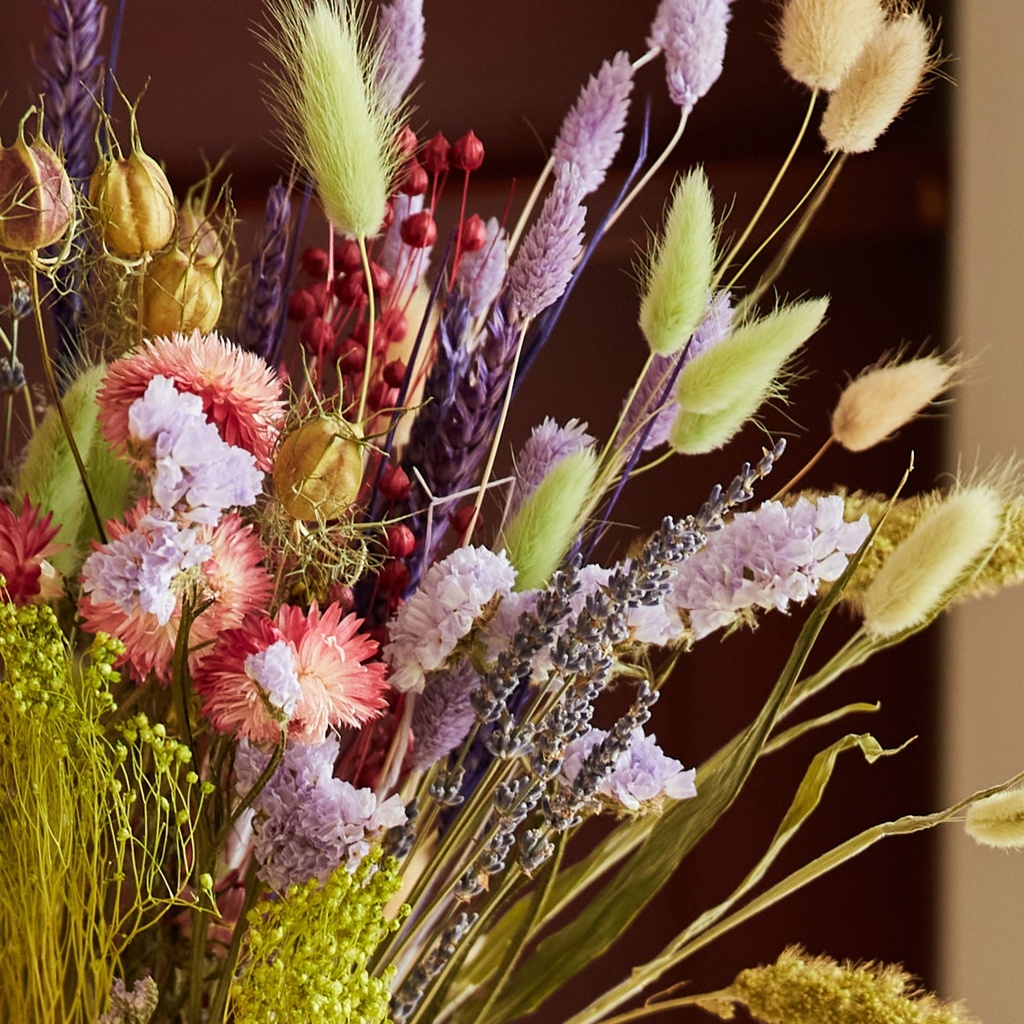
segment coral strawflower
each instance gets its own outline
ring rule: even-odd
[[[32,505],[27,494],[23,501],[21,513],[17,515],[8,505],[0,503],[0,575],[5,580],[0,588],[0,597],[18,605],[51,600],[63,595],[58,572],[45,560],[62,549],[67,545],[52,543],[61,527],[51,525],[52,512],[40,518],[40,508]]]
[[[258,355],[242,350],[216,333],[203,334],[198,331],[188,335],[178,333],[149,340],[129,355],[112,363],[97,399],[103,412],[103,429],[107,440],[118,450],[122,450],[129,433],[128,411],[133,401],[143,396],[150,381],[158,375],[174,380],[178,390],[200,396],[206,418],[217,426],[225,442],[243,448],[254,456],[260,469],[268,470],[284,417],[281,380]]]

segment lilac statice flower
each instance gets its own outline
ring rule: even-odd
[[[265,695],[270,704],[281,712],[282,720],[287,721],[291,719],[303,694],[303,690],[298,678],[295,656],[291,645],[280,639],[263,650],[247,655],[244,664],[245,671]]]
[[[678,413],[678,405],[673,388],[668,387],[673,374],[698,355],[708,351],[728,336],[732,325],[732,308],[728,291],[718,294],[710,304],[703,320],[680,353],[667,356],[657,355],[651,361],[641,380],[617,436],[618,444],[623,447],[624,459],[631,455],[634,447],[646,430],[642,451],[649,451],[667,443],[671,426]],[[651,421],[647,431],[647,420]]]
[[[146,450],[153,463],[150,480],[154,500],[163,510],[177,512],[185,522],[216,524],[227,507],[252,505],[261,489],[263,476],[251,453],[223,441],[215,424],[206,421],[202,400],[198,395],[178,391],[170,378],[158,375],[151,379],[144,394],[130,405],[128,416],[130,448]]]
[[[460,260],[455,282],[456,289],[467,302],[470,315],[474,318],[481,316],[497,298],[504,283],[508,265],[505,231],[494,216],[485,223],[486,243],[473,253],[465,253]]]
[[[589,194],[600,186],[621,144],[633,81],[633,69],[627,53],[621,51],[610,61],[605,61],[596,76],[592,76],[582,90],[576,103],[563,122],[553,150],[556,177],[561,176],[572,164],[579,168],[584,195]]]
[[[97,1024],[148,1024],[157,1006],[159,999],[158,987],[152,976],[144,976],[136,981],[130,991],[121,978],[115,976],[110,992],[109,1009],[98,1018]]]
[[[420,282],[428,268],[432,246],[412,247],[403,241],[401,235],[401,225],[410,215],[420,212],[424,207],[424,199],[422,195],[410,197],[400,193],[393,199],[394,215],[376,260],[390,274],[395,286],[403,296],[410,294]]]
[[[510,594],[517,573],[504,551],[496,553],[484,547],[462,546],[428,569],[414,595],[400,608],[390,624],[390,643],[385,646],[385,659],[392,665],[391,686],[400,691],[423,691],[427,673],[441,668],[460,640],[469,634],[475,621],[492,601]]]
[[[727,26],[731,16],[730,7],[731,0],[662,0],[651,27],[648,45],[663,50],[666,62],[666,73],[670,98],[686,115],[698,101],[710,88],[721,74],[727,35]]]
[[[320,744],[289,742],[279,767],[254,802],[254,853],[260,865],[260,878],[276,891],[283,893],[292,885],[303,884],[316,877],[321,883],[341,864],[353,871],[386,829],[406,823],[405,808],[397,795],[379,803],[371,789],[359,789],[332,774],[339,750],[338,737],[330,735]],[[243,739],[238,746],[235,764],[238,793],[243,795],[251,790],[268,764],[270,756]]]
[[[836,580],[871,531],[866,516],[854,522],[844,521],[844,500],[838,496],[825,496],[813,503],[802,497],[791,507],[774,501],[766,502],[756,511],[736,514],[722,529],[709,535],[704,548],[679,565],[669,602],[687,615],[695,637],[699,639],[716,630],[750,618],[754,609],[777,609],[787,612],[790,602],[801,603],[817,593],[820,582]]]
[[[425,39],[425,20],[423,12],[423,0],[393,0],[390,4],[384,5],[379,11],[377,25],[377,43],[380,53],[377,77],[377,84],[384,102],[391,109],[398,109],[422,64]]]
[[[572,418],[563,428],[552,417],[546,417],[531,433],[515,459],[515,480],[507,516],[510,520],[525,501],[536,489],[550,471],[566,457],[589,447],[595,443],[595,439],[586,432],[587,424]]]
[[[585,193],[580,169],[575,164],[567,164],[556,180],[539,215],[526,235],[508,273],[507,284],[508,302],[512,320],[518,322],[534,318],[562,296],[571,278],[573,270],[582,252],[583,228],[586,210],[581,201]]]
[[[626,811],[634,813],[650,807],[656,807],[666,797],[677,800],[696,797],[695,769],[684,769],[682,763],[664,754],[653,735],[645,735],[640,727],[631,732],[629,749],[620,754],[611,773],[598,787],[597,792]],[[576,780],[585,760],[592,750],[609,735],[605,730],[591,728],[587,733],[569,743],[565,749],[562,775],[570,785]]]
[[[196,530],[182,528],[164,513],[151,513],[141,518],[138,528],[97,548],[87,558],[82,568],[83,588],[97,602],[112,601],[128,615],[137,609],[153,614],[160,625],[166,625],[173,614],[178,595],[171,585],[181,572],[202,564],[212,556],[212,549],[208,544],[196,542]]]
[[[431,676],[415,704],[411,726],[415,742],[413,752],[413,767],[418,770],[428,767],[449,754],[462,744],[476,720],[476,715],[471,702],[471,694],[480,684],[480,677],[467,661],[449,671],[439,672]]]

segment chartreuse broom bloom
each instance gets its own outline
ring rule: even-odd
[[[704,170],[696,168],[679,181],[674,190],[663,234],[651,253],[645,275],[639,323],[652,353],[667,356],[683,348],[705,315],[715,258],[715,228],[713,200]]]
[[[745,323],[720,343],[695,357],[685,366],[678,379],[676,393],[679,412],[670,429],[669,440],[674,450],[688,454],[700,454],[721,447],[749,420],[772,393],[776,379],[785,364],[819,327],[827,310],[828,300],[823,298],[790,304],[762,318]]]
[[[232,1020],[237,1024],[260,1024],[272,1020],[279,1024],[308,1024],[312,1021],[358,1022],[362,1024],[383,1024],[388,1018],[393,966],[372,977],[366,967],[381,941],[398,927],[406,911],[391,920],[385,915],[385,905],[401,884],[394,858],[383,858],[379,846],[365,857],[353,873],[341,864],[321,886],[317,879],[291,888],[283,899],[261,901],[248,915],[249,926],[240,955],[238,976],[232,987]]]
[[[313,179],[328,217],[340,232],[356,237],[369,237],[379,231],[400,161],[398,146],[400,115],[386,102],[378,82],[379,55],[363,38],[365,15],[361,6],[350,0],[271,0],[269,11],[277,29],[264,32],[264,42],[279,61],[271,104],[279,117],[287,146]]]
[[[765,1024],[939,1024],[976,1024],[975,1020],[959,1005],[948,1003],[916,988],[911,977],[900,968],[892,965],[839,963],[827,957],[811,957],[798,947],[791,947],[783,952],[775,963],[741,972],[729,988],[702,1001],[705,1008],[725,1019],[733,1017],[733,1002],[744,1005],[753,1018]]]
[[[515,590],[526,591],[545,586],[551,575],[560,564],[582,528],[594,502],[594,486],[598,469],[597,457],[589,448],[569,455],[558,461],[524,503],[504,532],[501,542],[517,573]]]

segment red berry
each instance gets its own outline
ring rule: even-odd
[[[418,161],[410,160],[404,170],[399,190],[402,194],[409,196],[424,195],[429,187],[429,179],[426,171]]]
[[[378,584],[381,590],[389,594],[399,594],[405,589],[409,582],[410,574],[408,567],[402,561],[393,561],[386,562],[378,574]]]
[[[325,249],[311,247],[304,250],[300,257],[303,270],[308,276],[315,278],[322,278],[326,276],[329,262],[329,254]]]
[[[385,234],[391,226],[394,218],[394,210],[390,199],[385,205],[384,213],[378,230],[378,234]]]
[[[455,168],[471,172],[477,170],[482,164],[484,157],[484,146],[472,130],[463,135],[453,146],[451,153],[451,163]]]
[[[460,535],[464,535],[468,527],[474,512],[474,506],[470,504],[461,507],[449,514],[448,521],[456,532]],[[474,529],[474,533],[478,531],[483,525],[483,515],[477,514],[476,523]]]
[[[407,156],[411,156],[415,153],[418,146],[418,140],[416,135],[412,129],[406,123],[400,131],[397,142],[399,151]]]
[[[402,523],[397,523],[387,528],[387,542],[389,555],[394,558],[407,558],[416,548],[418,544],[415,534],[408,526]]]
[[[322,306],[310,289],[304,288],[293,292],[288,301],[287,317],[293,321],[302,322],[323,312]]]
[[[386,364],[382,373],[383,380],[391,387],[396,388],[400,388],[405,378],[406,370],[406,364],[400,359],[396,359]]]
[[[483,221],[478,215],[474,214],[465,220],[460,231],[459,244],[461,251],[470,253],[478,251],[487,243],[487,231]]]
[[[348,273],[342,278],[337,279],[334,283],[334,292],[340,302],[347,307],[362,303],[366,299],[365,276],[362,270],[355,270]]]
[[[391,275],[384,267],[379,264],[370,262],[370,273],[371,281],[374,291],[380,295],[385,295],[390,289],[392,281]]]
[[[334,330],[328,322],[320,317],[306,321],[300,332],[300,341],[311,355],[320,356],[334,346]]]
[[[348,337],[338,347],[336,355],[341,370],[346,373],[357,373],[364,368],[366,360],[366,347],[353,337]]]
[[[381,475],[379,486],[380,492],[391,501],[401,501],[408,497],[411,489],[411,485],[408,476],[400,466],[389,466]]]
[[[434,244],[437,237],[437,230],[436,223],[429,210],[422,210],[405,218],[401,225],[400,232],[402,240],[405,244],[415,248],[423,248]]]
[[[368,398],[369,405],[376,411],[389,410],[396,408],[398,396],[398,389],[390,386],[382,381],[371,386]]]
[[[448,169],[450,160],[451,146],[442,133],[438,131],[424,146],[420,154],[420,161],[428,172],[435,175],[442,173]]]
[[[407,320],[399,307],[393,306],[383,312],[377,326],[380,337],[386,337],[389,342],[401,341],[406,336],[408,329]]]

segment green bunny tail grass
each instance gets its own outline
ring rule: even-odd
[[[759,403],[786,362],[819,328],[827,310],[829,300],[822,298],[794,303],[778,309],[765,317],[743,324],[724,340],[688,363],[679,376],[676,395],[681,411],[708,414]]]
[[[679,351],[687,342],[706,312],[715,258],[715,229],[713,200],[705,174],[701,168],[697,168],[681,179],[675,188],[663,235],[650,255],[640,313],[640,326],[652,352],[664,356]]]
[[[715,412],[706,414],[681,410],[671,425],[669,433],[669,442],[673,450],[681,454],[700,455],[719,449],[735,436],[754,415],[767,397],[767,392],[743,395],[736,403]]]
[[[264,33],[264,41],[279,63],[272,101],[287,145],[315,182],[326,213],[339,231],[357,237],[370,237],[378,232],[399,166],[398,140],[401,117],[386,104],[375,79],[380,56],[361,38],[366,14],[361,5],[349,0],[272,0],[268,9],[277,31]]]
[[[525,591],[544,586],[567,552],[580,531],[593,503],[592,494],[598,468],[597,457],[587,448],[567,456],[556,463],[529,497],[504,532],[501,542],[517,571],[516,590]]]

